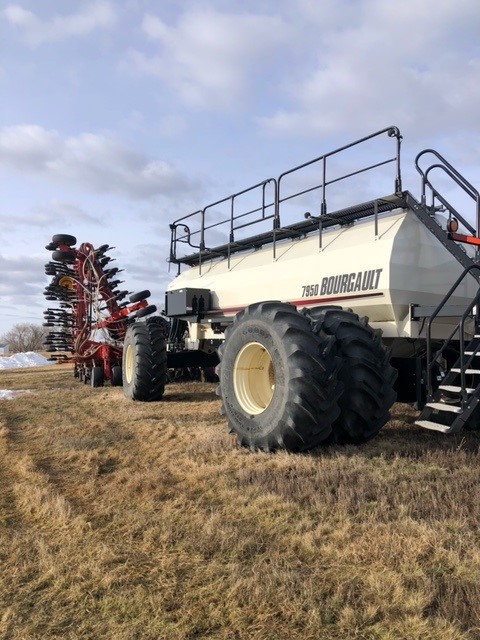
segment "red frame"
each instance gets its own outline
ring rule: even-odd
[[[102,366],[105,381],[112,379],[112,367],[121,365],[122,359],[123,346],[109,344],[91,339],[92,334],[98,329],[106,329],[111,332],[115,332],[115,341],[122,344],[128,327],[126,320],[128,315],[149,305],[145,299],[123,308],[119,306],[114,293],[108,282],[105,271],[97,258],[93,245],[89,243],[82,243],[78,249],[62,244],[58,244],[58,251],[72,252],[76,255],[73,267],[75,273],[74,280],[75,301],[73,305],[73,314],[74,324],[72,328],[73,346],[73,355],[65,361],[74,362],[76,371],[95,366]],[[94,323],[89,315],[91,298],[90,293],[98,285],[98,294],[105,303],[108,314],[101,322]]]
[[[448,235],[450,239],[454,240],[458,242],[461,242],[477,246],[480,246],[480,238],[473,236],[469,236],[457,233],[451,232]]]

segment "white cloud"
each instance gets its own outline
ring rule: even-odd
[[[113,3],[107,0],[98,0],[83,7],[75,13],[63,16],[55,15],[49,20],[42,20],[33,13],[16,4],[8,5],[3,11],[3,15],[10,24],[19,30],[25,42],[31,46],[36,46],[46,42],[54,42],[67,39],[73,36],[84,36],[98,29],[108,29],[116,23],[116,14]]]
[[[236,104],[243,96],[252,79],[275,62],[275,54],[279,52],[280,46],[288,41],[289,26],[279,17],[247,13],[222,13],[212,8],[193,8],[181,15],[176,26],[170,26],[154,15],[148,14],[144,16],[142,27],[147,37],[159,50],[155,55],[148,55],[141,51],[132,48],[128,53],[128,61],[138,71],[158,78],[173,86],[184,103],[190,106],[215,109]]]
[[[19,255],[16,257],[0,255],[0,270],[2,277],[0,284],[0,296],[5,297],[9,296],[16,297],[18,301],[26,297],[36,297],[41,291],[45,281],[44,266],[45,260],[40,257],[33,257],[25,255]]]
[[[289,106],[281,108],[258,120],[263,127],[275,133],[327,136],[341,131],[362,133],[395,124],[417,135],[463,128],[479,129],[477,106],[480,100],[480,85],[478,81],[480,66],[476,29],[480,20],[480,6],[477,0],[463,0],[453,3],[448,0],[406,0],[401,3],[386,3],[382,0],[369,0],[355,4],[342,0],[336,3],[337,17],[330,10],[326,24],[322,25],[322,7],[319,3],[303,0],[302,4],[311,21],[316,14],[318,28],[316,50],[316,65],[288,86]],[[351,7],[357,19],[345,22],[342,16],[349,15]]]
[[[135,199],[162,195],[166,196],[179,195],[189,192],[197,188],[196,184],[189,180],[169,163],[162,160],[150,160],[143,154],[129,149],[113,137],[89,133],[64,139],[55,131],[49,131],[35,125],[17,125],[0,130],[0,165],[37,176],[49,178],[63,184],[74,185],[80,188],[87,188],[90,192],[120,194]]]
[[[51,227],[60,220],[64,223],[77,225],[82,224],[86,224],[101,225],[105,221],[91,215],[75,204],[54,198],[46,204],[35,206],[30,213],[23,215],[15,214],[14,218],[10,215],[0,215],[0,227],[2,233],[15,232],[19,226],[45,228]]]

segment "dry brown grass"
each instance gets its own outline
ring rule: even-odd
[[[451,438],[417,429],[413,423],[415,413],[406,405],[396,405],[391,422],[376,440],[361,448],[330,448],[303,455],[249,453],[238,449],[225,430],[212,384],[171,385],[163,403],[144,404],[127,401],[118,388],[91,389],[75,381],[67,365],[0,372],[0,388],[33,390],[0,404],[0,637],[5,639],[88,638],[183,640],[197,638],[257,640],[382,639],[472,639],[480,637],[479,436],[473,433]]]

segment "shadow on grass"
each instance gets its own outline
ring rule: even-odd
[[[374,439],[362,445],[339,445],[325,444],[298,455],[323,458],[341,455],[349,458],[359,456],[367,458],[390,458],[399,457],[417,459],[432,451],[443,453],[462,450],[469,453],[476,454],[480,453],[480,430],[472,431],[465,430],[457,434],[447,435],[423,429],[414,424],[419,414],[410,405],[398,404],[392,408],[392,418]],[[217,385],[209,383],[187,382],[167,385],[167,392],[161,402],[176,403],[218,403],[219,399],[215,392]]]
[[[317,447],[303,454],[312,457],[326,458],[341,455],[348,458],[357,457],[390,459],[388,458],[403,458],[418,459],[429,453],[436,452],[441,454],[462,451],[477,455],[480,451],[480,431],[464,431],[450,436],[425,430],[414,425],[406,427],[386,427],[374,439],[362,445],[326,445]]]
[[[215,392],[217,385],[206,383],[185,383],[190,388],[181,388],[182,384],[174,385],[168,385],[164,396],[161,402],[167,402],[171,403],[176,402],[188,402],[201,403],[218,402],[219,399]]]

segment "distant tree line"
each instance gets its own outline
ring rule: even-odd
[[[44,349],[44,342],[48,334],[49,330],[41,325],[26,323],[19,323],[14,325],[11,329],[0,337],[0,343],[8,345],[10,353],[18,353],[30,351],[38,351]]]

